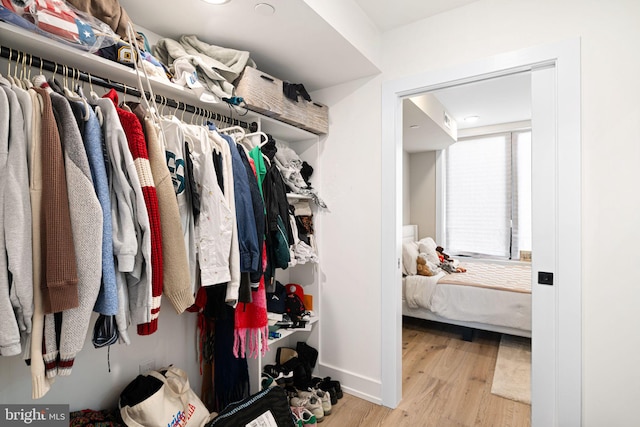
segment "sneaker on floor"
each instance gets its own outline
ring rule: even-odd
[[[263,372],[273,378],[279,386],[286,386],[293,385],[294,378],[293,377],[293,371],[286,369],[279,365],[265,365],[263,368]]]
[[[331,415],[332,404],[331,399],[329,393],[317,388],[311,388],[308,390],[298,390],[298,397],[307,398],[314,396],[320,399],[323,409],[324,415]]]
[[[320,389],[315,389],[315,391],[316,395],[320,398],[322,405],[324,413],[324,415],[330,415],[332,410],[332,406],[331,399],[329,392],[326,392]]]
[[[296,388],[292,386],[284,386],[282,387],[286,394],[289,400],[294,397],[298,397],[298,392]]]
[[[311,412],[315,416],[318,423],[324,419],[324,413],[320,399],[315,396],[311,396],[307,398],[296,397],[290,398],[290,406],[301,407],[305,408]]]
[[[317,425],[317,421],[315,416],[312,412],[307,409],[303,407],[291,406],[291,410],[293,414],[297,424],[297,426],[302,427],[312,427]]]
[[[269,388],[278,386],[278,385],[275,379],[266,373],[264,371],[261,375],[261,385],[263,390]]]
[[[337,404],[338,403],[338,399],[336,393],[335,388],[331,386],[327,386],[323,389],[320,390],[322,390],[329,395],[331,404],[332,406]]]
[[[284,385],[286,381],[285,378],[285,374],[275,365],[265,365],[263,368],[263,373],[270,377],[279,385]]]
[[[341,399],[343,396],[343,391],[342,393],[340,382],[336,380],[331,380],[331,377],[325,377],[316,383],[316,387],[321,389],[327,391],[331,388],[333,388],[337,399]]]

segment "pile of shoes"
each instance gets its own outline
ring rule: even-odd
[[[310,387],[306,390],[300,390],[294,387],[289,387],[285,389],[289,398],[289,402],[294,419],[298,426],[305,426],[314,425],[314,421],[318,423],[323,421],[325,416],[329,416],[332,410],[332,406],[329,394],[319,389]]]
[[[331,380],[331,377],[320,378],[314,377],[312,381],[315,385],[310,386],[303,390],[297,387],[286,386],[285,389],[296,425],[300,427],[307,426],[311,426],[323,421],[324,417],[331,415],[333,407],[337,404],[339,399],[343,396],[339,381]]]
[[[337,404],[339,399],[342,399],[343,395],[342,389],[339,381],[333,380],[329,377],[322,378],[314,377],[312,381],[313,386],[329,394],[331,403],[333,405]]]
[[[343,396],[339,381],[332,380],[330,377],[320,378],[311,375],[317,361],[318,351],[304,342],[298,342],[295,349],[287,347],[277,348],[275,364],[264,366],[261,380],[262,388],[282,387],[288,396],[292,414],[295,424],[300,427],[306,427],[315,425],[323,420],[325,416],[330,415],[333,407]]]

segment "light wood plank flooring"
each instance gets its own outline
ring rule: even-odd
[[[501,334],[476,330],[472,343],[461,340],[461,329],[454,326],[404,317],[403,324],[403,399],[394,411],[347,394],[334,407],[331,415],[325,417],[320,426],[325,427],[377,426],[464,427],[476,426],[489,427],[530,427],[530,406],[491,394],[492,380]]]

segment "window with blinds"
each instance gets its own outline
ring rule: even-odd
[[[531,250],[531,131],[520,131],[469,138],[459,141],[448,148],[445,157],[444,238],[449,254],[518,259],[520,250]]]

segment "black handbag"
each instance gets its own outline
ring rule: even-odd
[[[271,387],[250,396],[240,401],[228,405],[212,420],[205,424],[205,427],[235,427],[249,425],[275,425],[279,427],[295,427],[293,415],[290,409],[286,393],[282,387]]]

